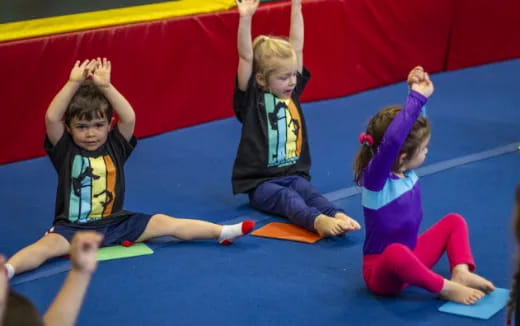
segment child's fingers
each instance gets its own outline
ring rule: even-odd
[[[0,277],[8,276],[7,275],[7,270],[4,265],[5,265],[6,260],[4,255],[0,255]]]
[[[87,248],[92,248],[96,249],[100,244],[102,239],[102,235],[98,233],[94,232],[88,232],[90,233],[84,235],[81,240],[82,240],[84,246],[89,247]]]
[[[96,60],[94,59],[92,59],[88,64],[85,69],[86,70],[88,75],[89,75],[90,77],[95,70],[96,66]]]
[[[79,232],[74,236],[73,243],[73,247],[77,248],[80,251],[97,250],[102,240],[102,235],[96,232],[88,231],[83,232]]]
[[[421,66],[417,66],[413,68],[412,71],[417,72],[423,72],[424,70],[425,69]]]
[[[83,68],[88,65],[89,60],[87,59],[85,60],[79,64],[79,68],[85,69]],[[77,62],[79,63],[80,61],[78,60]]]
[[[409,73],[408,78],[408,82],[409,84],[416,83],[420,82],[422,78],[421,73],[422,75],[422,67],[420,66],[416,66],[418,67],[414,67]]]

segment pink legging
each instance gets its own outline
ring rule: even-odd
[[[441,275],[434,273],[431,269],[446,250],[451,270],[458,264],[467,264],[472,272],[476,267],[470,250],[467,223],[461,215],[451,213],[447,215],[418,237],[417,246],[413,251],[405,245],[395,243],[387,246],[381,254],[365,255],[363,259],[363,276],[369,289],[378,295],[394,295],[400,292],[410,284],[421,287],[433,293],[439,293],[443,286],[444,279]]]

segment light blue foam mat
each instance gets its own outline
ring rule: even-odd
[[[10,281],[10,285],[12,286],[43,278],[62,273],[66,272],[70,270],[71,266],[70,260],[66,258],[57,258],[47,262],[43,265],[35,270],[24,273],[17,275]]]
[[[123,258],[128,258],[138,256],[153,254],[155,248],[159,248],[172,241],[178,241],[171,237],[164,237],[164,239],[158,239],[157,244],[147,245],[140,243],[135,244],[129,247],[117,246],[112,246],[100,248],[98,252],[98,261],[102,261]],[[15,276],[9,283],[13,286],[62,273],[68,272],[71,268],[71,264],[70,259],[63,257],[58,257],[46,262],[41,266],[34,270]]]
[[[496,288],[496,290],[486,296],[473,305],[465,305],[452,302],[446,303],[439,307],[439,311],[459,315],[481,319],[488,319],[498,312],[505,306],[509,298],[510,291],[508,289],[500,288]]]

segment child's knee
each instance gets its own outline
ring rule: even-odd
[[[400,243],[394,243],[387,246],[383,253],[384,260],[387,262],[391,261],[392,262],[399,262],[413,254],[413,252],[406,246]]]
[[[460,225],[466,227],[467,225],[466,221],[462,215],[455,213],[450,213],[444,217],[444,220],[452,225]]]
[[[41,255],[51,257],[63,255],[67,253],[69,249],[70,245],[69,241],[64,237],[58,234],[53,233],[45,235],[42,239],[41,238],[38,242],[34,243],[33,247],[36,251],[41,253]]]
[[[267,188],[267,187],[256,192],[252,195],[250,203],[253,208],[261,210],[272,210],[281,205],[284,206],[291,201],[296,197],[301,197],[295,191],[289,188],[283,187],[275,187]]]
[[[408,253],[412,251],[406,246],[400,243],[393,243],[389,245],[388,245],[384,251],[384,255],[385,254],[391,255],[396,254]]]

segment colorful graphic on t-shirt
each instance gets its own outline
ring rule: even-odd
[[[264,97],[267,119],[268,163],[268,167],[280,167],[295,164],[300,157],[302,145],[302,138],[301,119],[296,106],[291,99],[283,100],[278,98],[267,92]]]
[[[69,221],[77,223],[87,223],[111,214],[114,201],[115,188],[116,182],[116,168],[109,155],[101,156],[95,158],[76,155],[73,160],[71,175],[72,180],[69,207]]]

